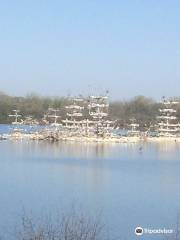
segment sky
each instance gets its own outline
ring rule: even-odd
[[[36,93],[42,95],[56,96],[75,95],[81,94],[86,95],[92,93],[101,94],[109,89],[111,99],[127,99],[139,95],[143,95],[159,99],[163,96],[180,96],[180,0],[125,0],[53,0],[8,0],[4,1],[0,0],[0,90],[12,95],[25,95],[31,93]]]

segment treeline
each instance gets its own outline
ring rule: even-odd
[[[23,116],[31,116],[37,120],[42,119],[45,114],[49,108],[61,109],[60,115],[64,118],[66,113],[64,106],[68,105],[69,99],[66,97],[44,97],[33,94],[28,95],[25,97],[20,97],[8,96],[7,94],[0,92],[0,123],[9,123],[13,120],[8,117],[9,114],[11,114],[13,109],[19,109]],[[158,110],[161,104],[153,100],[153,99],[142,96],[138,96],[128,101],[115,101],[110,103],[109,114],[110,118],[116,120],[118,125],[123,126],[128,123],[134,118],[142,126],[148,126],[154,123],[158,114]],[[177,116],[180,121],[180,104],[177,107]]]
[[[17,109],[24,115],[22,116],[31,116],[36,119],[42,119],[47,111],[49,107],[62,109],[62,115],[64,114],[63,112],[63,108],[67,103],[68,99],[63,97],[43,97],[33,94],[28,95],[25,97],[19,97],[9,96],[1,92],[0,95],[0,123],[9,123],[13,120],[8,117],[8,115],[12,113],[12,110]]]
[[[112,102],[110,105],[110,114],[112,118],[117,119],[119,125],[123,127],[132,122],[131,120],[135,118],[136,122],[140,124],[140,127],[149,127],[152,125],[156,124],[157,120],[157,118],[156,118],[159,114],[159,109],[164,106],[162,106],[162,103],[158,102],[157,102],[151,98],[148,98],[144,96],[137,96],[132,99],[128,101],[122,101]],[[175,107],[177,111],[176,113],[177,121],[180,121],[180,104],[179,104],[175,106]],[[172,100],[180,102],[180,98],[174,96]]]
[[[132,122],[132,119],[134,119],[142,126],[149,126],[154,123],[155,123],[156,119],[156,115],[157,116],[159,112],[160,104],[154,101],[153,99],[142,96],[137,96],[132,99],[128,101],[121,101],[113,102],[110,104],[110,108],[109,110],[111,115],[113,119],[117,119],[118,123],[118,125],[123,126]]]

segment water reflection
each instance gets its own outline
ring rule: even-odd
[[[180,153],[180,143],[174,142],[161,142],[159,143],[153,143],[153,148],[156,149],[158,157],[158,159],[165,160],[169,160],[178,159],[178,157]],[[149,149],[151,149],[151,145],[148,145]]]
[[[37,155],[38,154],[49,155],[53,157],[59,157],[63,156],[77,158],[104,158],[110,155],[111,155],[113,145],[112,145],[101,143],[95,144],[97,143],[87,143],[65,142],[49,142],[45,141],[41,142],[31,141],[21,141],[23,142],[17,141],[13,141],[9,142],[6,142],[5,146],[9,148],[10,145],[11,147],[13,152],[16,153],[28,156],[28,154],[32,154],[33,152]]]
[[[174,142],[161,142],[163,143],[159,143],[155,144],[158,146],[160,152],[173,152],[180,151],[180,143]]]
[[[10,154],[10,151],[13,152],[14,157],[17,156],[24,156],[32,158],[38,158],[38,156],[46,158],[56,158],[54,159],[62,158],[85,159],[104,159],[109,158],[126,160],[129,159],[147,159],[145,158],[160,160],[168,160],[177,159],[180,155],[180,143],[171,142],[153,143],[147,143],[139,144],[141,143],[134,144],[130,144],[122,143],[124,144],[112,143],[93,143],[83,142],[85,143],[77,142],[60,142],[36,141],[6,141],[1,143],[1,152],[4,152],[4,155]]]
[[[29,210],[34,209],[38,214],[39,209],[45,208],[50,209],[57,206],[70,203],[75,200],[87,206],[88,211],[95,209],[102,209],[105,216],[105,221],[115,236],[123,235],[128,239],[133,239],[135,233],[130,230],[139,224],[144,226],[167,227],[173,222],[175,215],[179,209],[180,197],[179,187],[180,179],[179,171],[180,163],[180,143],[155,143],[133,144],[62,142],[56,142],[52,143],[45,141],[2,141],[0,144],[0,167],[1,171],[0,178],[0,187],[1,191],[0,204],[0,215],[4,217],[0,219],[0,225],[5,222],[8,227],[13,216],[14,212],[19,213],[23,206]]]

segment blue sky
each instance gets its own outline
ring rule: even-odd
[[[130,98],[136,95],[144,95],[159,99],[163,96],[180,96],[180,0],[168,0],[130,0],[123,1],[119,0],[61,0],[26,0],[8,0],[0,1],[0,90],[13,95],[25,95],[31,92],[52,96],[72,94],[87,94],[94,91],[100,93],[108,89],[112,98],[117,99]]]

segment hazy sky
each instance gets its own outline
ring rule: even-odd
[[[180,95],[180,0],[174,0],[100,0],[8,0],[4,1],[0,0],[0,90],[15,95],[24,95],[30,92],[34,92],[45,95],[86,94],[93,91],[100,92],[109,89],[111,97],[116,99],[129,98],[140,94],[150,96],[159,99],[162,95],[169,96]]]

